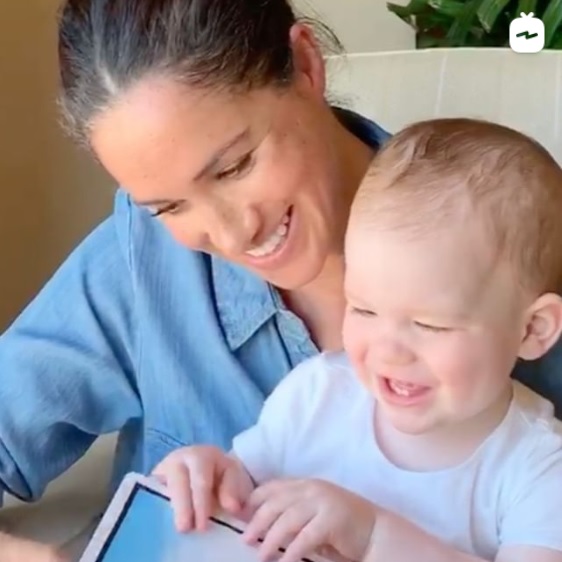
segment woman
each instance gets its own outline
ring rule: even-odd
[[[119,430],[121,435],[115,467],[115,482],[128,470],[149,471],[168,451],[177,446],[201,441],[227,447],[232,436],[255,421],[265,396],[294,365],[320,350],[338,349],[344,304],[342,289],[342,240],[350,202],[374,152],[387,135],[378,126],[352,113],[332,108],[326,101],[323,57],[311,27],[297,21],[286,0],[66,0],[60,24],[61,104],[70,132],[88,147],[122,187],[117,195],[114,214],[85,240],[0,341],[3,405],[0,414],[0,479],[7,490],[26,498],[37,498],[49,481],[77,460],[100,434]],[[48,560],[57,555],[50,549],[21,543],[4,536],[0,551],[14,551],[14,560]]]

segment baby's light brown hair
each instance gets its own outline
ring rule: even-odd
[[[352,207],[351,220],[368,220],[374,225],[389,224],[394,228],[408,228],[415,235],[445,227],[453,221],[466,221],[466,225],[481,221],[498,257],[509,260],[522,287],[533,292],[560,292],[562,288],[562,169],[546,149],[533,139],[508,127],[480,120],[461,118],[444,118],[418,122],[407,127],[389,139],[375,156],[367,176],[359,189]]]

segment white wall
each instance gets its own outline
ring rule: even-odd
[[[375,120],[388,131],[395,132],[413,121],[438,117],[467,117],[490,120],[512,127],[531,136],[543,144],[562,165],[562,50],[548,50],[532,55],[521,55],[506,49],[469,48],[457,49],[415,50],[398,53],[355,54],[346,57],[344,61],[335,60],[330,63],[336,70],[331,72],[330,90],[333,97],[362,114]]]
[[[359,52],[400,50],[414,48],[414,31],[386,8],[386,0],[294,0],[296,8],[306,14],[316,14],[335,31],[349,53]],[[396,3],[404,4],[406,0],[392,0]]]

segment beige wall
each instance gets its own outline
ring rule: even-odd
[[[317,14],[335,31],[349,53],[362,52],[385,51],[409,49],[414,47],[414,31],[386,9],[386,0],[295,0],[295,6],[306,14]],[[396,3],[405,4],[407,0],[392,0]]]
[[[0,330],[7,324],[38,289],[72,247],[110,208],[111,192],[106,179],[85,155],[77,153],[62,135],[58,126],[54,103],[56,87],[56,52],[54,19],[57,1],[37,0],[3,2],[0,20],[0,201]]]

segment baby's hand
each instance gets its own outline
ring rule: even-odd
[[[167,486],[170,496],[177,529],[183,533],[193,529],[204,530],[210,517],[217,507],[234,515],[240,512],[255,486],[242,464],[235,458],[212,446],[193,446],[179,449],[171,453],[154,469],[153,474]]]
[[[278,548],[286,548],[285,553],[279,558],[279,562],[298,562],[302,558],[317,552],[338,560],[362,560],[369,545],[373,531],[378,507],[363,498],[330,483],[319,480],[277,480],[268,482],[255,490],[250,497],[249,504],[255,512],[244,534],[247,543],[254,544],[263,536],[263,542],[259,548],[259,552],[261,560],[270,560],[278,558]]]

